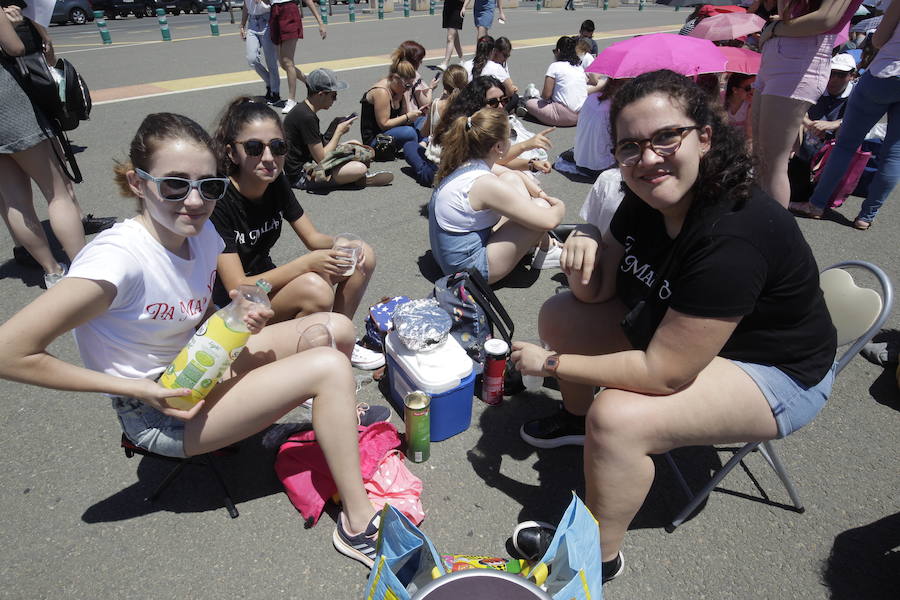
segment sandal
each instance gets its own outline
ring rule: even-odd
[[[871,227],[873,222],[865,220],[858,218],[852,224],[853,228],[861,231],[865,231]]]
[[[821,219],[824,213],[824,209],[819,209],[815,207],[808,202],[790,202],[788,208],[791,213],[801,217],[813,219]]]

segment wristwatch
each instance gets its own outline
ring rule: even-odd
[[[543,371],[548,374],[548,376],[556,377],[556,373],[559,365],[560,353],[554,353],[547,357],[546,358],[543,364]]]

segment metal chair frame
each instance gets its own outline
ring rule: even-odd
[[[177,463],[150,495],[145,498],[146,502],[154,503],[160,495],[181,473],[187,465],[195,465],[209,468],[224,494],[224,505],[231,519],[238,518],[239,513],[231,497],[229,490],[221,473],[213,460],[213,455],[228,449],[223,449],[212,453],[184,458],[170,457],[151,452],[136,445],[123,433],[121,439],[121,445],[127,458],[131,458],[136,454],[159,460]]]
[[[720,469],[716,472],[707,484],[695,494],[692,490],[669,452],[665,453],[664,457],[672,469],[680,486],[689,500],[687,504],[665,529],[671,533],[687,519],[710,494],[724,477],[752,451],[758,450],[778,476],[787,491],[796,512],[803,513],[805,509],[791,479],[776,453],[771,441],[747,443]],[[873,322],[865,332],[854,340],[836,361],[835,377],[839,374],[855,356],[881,329],[889,316],[893,302],[893,287],[886,273],[880,267],[865,261],[851,260],[835,264],[822,271],[852,267],[862,269],[874,275],[881,287],[882,307]]]

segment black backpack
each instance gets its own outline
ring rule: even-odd
[[[92,105],[89,89],[83,79],[72,64],[64,58],[59,58],[54,66],[58,74],[54,74],[41,51],[16,57],[20,84],[28,96],[47,118],[56,124],[63,131],[70,131],[76,128],[81,121],[89,118]]]

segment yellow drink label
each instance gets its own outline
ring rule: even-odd
[[[167,403],[174,408],[188,410],[207,395],[213,388],[233,361],[243,349],[249,336],[249,332],[237,331],[229,328],[220,315],[214,313],[200,328],[160,377],[159,382],[162,386],[172,389],[187,388],[193,392],[188,396],[167,398]]]

